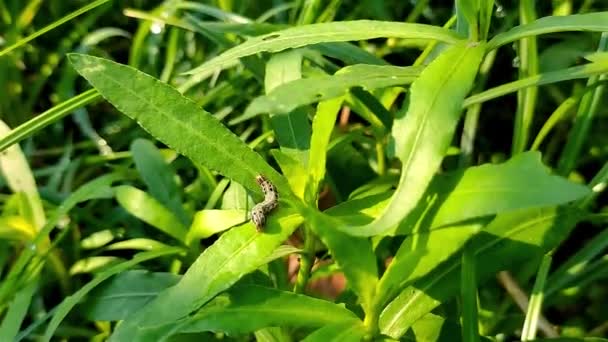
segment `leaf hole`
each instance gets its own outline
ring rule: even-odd
[[[267,36],[266,36],[261,39],[264,41],[275,39],[281,36],[279,35],[281,34],[272,34]]]

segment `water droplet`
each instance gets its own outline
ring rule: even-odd
[[[497,2],[496,1],[496,5],[495,16],[498,18],[504,18],[506,15],[506,11],[505,11],[503,6]]]
[[[600,182],[602,183],[599,183],[592,188],[592,191],[597,193],[601,192],[605,189],[607,184],[604,182]]]
[[[520,59],[518,55],[517,57],[513,58],[512,63],[512,67],[515,68],[519,68],[520,66]]]
[[[159,22],[155,22],[151,25],[150,30],[153,34],[160,34],[162,31],[165,25]]]

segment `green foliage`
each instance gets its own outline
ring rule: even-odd
[[[594,0],[573,11],[566,0],[538,6],[529,1],[508,9],[489,0],[459,0],[451,5],[389,1],[360,3],[309,1],[258,3],[239,1],[213,1],[211,5],[185,1],[117,2],[98,0],[80,8],[57,1],[0,1],[0,88],[7,96],[0,97],[0,169],[3,181],[0,199],[0,340],[185,341],[198,340],[257,341],[486,341],[501,338],[533,341],[540,335],[566,341],[601,341],[606,329],[601,304],[608,300],[607,278],[605,192],[608,173],[605,106],[601,106],[605,83],[608,16]],[[258,230],[250,220],[252,206],[262,201],[277,204]],[[261,189],[257,176],[268,178],[276,189]],[[555,51],[569,51],[569,55],[553,62]],[[461,134],[461,115],[466,108],[466,120]],[[563,327],[561,335],[547,320]],[[583,311],[576,302],[590,304]]]

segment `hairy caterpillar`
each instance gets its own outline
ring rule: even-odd
[[[257,231],[262,231],[264,227],[266,220],[266,215],[278,206],[278,193],[275,187],[268,179],[261,175],[256,175],[256,181],[260,186],[265,197],[263,202],[257,204],[252,208],[251,212],[251,216],[252,220],[256,227]]]

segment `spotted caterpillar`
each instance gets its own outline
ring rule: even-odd
[[[251,216],[252,220],[256,227],[257,231],[262,231],[264,227],[266,220],[266,215],[276,208],[278,204],[278,193],[275,187],[268,179],[261,175],[256,176],[256,181],[260,186],[265,197],[263,202],[257,204],[252,208],[251,212]]]

